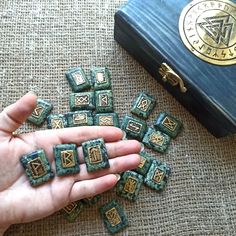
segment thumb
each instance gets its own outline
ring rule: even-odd
[[[35,108],[37,104],[37,96],[32,92],[28,92],[27,94],[22,97],[17,101],[13,104],[5,108],[0,114],[0,132],[7,134],[11,133],[10,134],[20,127],[31,114]]]

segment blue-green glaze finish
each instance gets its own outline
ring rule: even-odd
[[[147,119],[153,110],[155,106],[156,102],[154,98],[150,95],[146,93],[142,92],[137,95],[132,104],[131,113],[140,117],[140,118]]]
[[[29,121],[34,124],[38,126],[42,125],[53,108],[52,104],[42,99],[38,98],[37,101],[37,105],[33,112],[27,119]]]
[[[122,122],[121,127],[123,131],[125,131],[128,136],[139,140],[141,141],[146,132],[147,128],[147,124],[146,122],[128,115],[127,115],[123,118]]]
[[[160,131],[156,131],[156,130],[152,128],[148,128],[148,130],[144,137],[142,141],[146,146],[152,149],[161,153],[167,152],[166,151],[170,144],[171,138],[166,134]]]
[[[155,160],[153,160],[150,168],[144,180],[145,185],[146,185],[152,189],[159,191],[163,190],[165,188],[168,181],[168,179],[171,173],[171,170],[169,166],[165,163]]]
[[[89,198],[82,199],[85,204],[90,206],[94,205],[101,199],[101,195],[96,195],[96,196]]]
[[[92,82],[94,90],[101,90],[110,89],[111,87],[111,77],[109,69],[105,67],[95,67],[90,70]]]
[[[98,90],[100,91],[95,91],[95,99],[96,109],[96,113],[104,113],[113,112],[114,108],[113,107],[113,95],[112,90]]]
[[[69,99],[70,110],[72,111],[87,110],[94,110],[95,108],[94,92],[81,92],[79,93],[71,93]]]
[[[128,226],[128,220],[123,208],[115,199],[114,199],[100,207],[99,210],[101,216],[103,220],[104,224],[108,231],[112,234],[116,233]],[[114,212],[119,215],[118,216],[119,221],[113,222],[110,221],[109,218],[114,216],[114,214],[109,214],[109,210],[113,209],[113,213]]]
[[[77,220],[79,215],[83,209],[84,207],[84,205],[82,201],[81,200],[79,201],[73,202],[68,205],[61,210],[62,213],[67,221],[72,223],[76,221]]]
[[[136,201],[138,197],[140,189],[143,183],[143,176],[133,171],[127,171],[122,174],[122,175],[116,186],[116,194],[119,196],[131,201]]]
[[[50,180],[54,177],[54,173],[52,172],[50,164],[47,158],[43,149],[39,149],[39,150],[33,152],[22,156],[20,159],[20,161],[23,167],[31,185],[33,186],[37,186],[42,184]]]
[[[134,171],[142,175],[143,176],[145,176],[147,173],[151,165],[153,159],[147,152],[143,151],[141,152],[140,153],[140,158],[141,160],[140,164]]]
[[[88,141],[82,143],[82,147],[84,156],[85,163],[87,168],[87,171],[90,172],[96,171],[102,169],[108,168],[110,167],[109,163],[107,150],[103,139],[101,138],[97,139]]]
[[[67,122],[65,116],[63,114],[59,114],[53,115],[52,114],[47,117],[47,125],[48,129],[57,129],[66,128],[67,126]]]
[[[118,114],[114,112],[115,113],[105,113],[95,114],[94,119],[94,125],[101,126],[111,126],[120,127]]]
[[[182,129],[183,125],[181,121],[173,116],[165,112],[161,112],[158,116],[154,125],[154,126],[156,129],[161,131],[165,133],[171,137],[174,138],[176,138],[178,134],[179,134]]]
[[[85,126],[92,126],[94,124],[94,120],[93,116],[92,111],[88,111],[84,110],[83,111],[79,111],[71,112],[66,113],[65,116],[67,121],[67,125],[68,127]]]
[[[87,77],[84,71],[81,67],[79,67],[71,69],[65,73],[66,77],[74,93],[75,92],[80,92],[91,87],[91,83]]]
[[[65,175],[78,173],[80,170],[79,166],[78,157],[77,146],[74,144],[58,144],[53,147],[53,151],[56,165],[56,174],[59,176],[63,176]]]

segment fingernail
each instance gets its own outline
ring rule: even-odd
[[[122,139],[122,140],[126,140],[127,139],[127,135],[125,131],[122,131],[123,134]]]
[[[141,148],[140,152],[144,151],[144,144],[140,142],[141,146]]]
[[[119,181],[121,177],[119,174],[115,174],[115,175],[117,179],[117,181]]]
[[[37,93],[34,91],[29,91],[28,94],[32,94],[37,96]]]

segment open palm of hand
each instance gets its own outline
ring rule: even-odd
[[[15,103],[4,109],[0,115],[0,210],[1,214],[0,221],[0,235],[12,224],[33,221],[47,216],[64,207],[69,203],[83,198],[90,197],[108,190],[114,186],[118,179],[116,174],[127,170],[136,168],[140,161],[139,155],[140,147],[139,141],[131,140],[122,140],[123,133],[120,129],[113,127],[81,127],[69,128],[58,130],[50,130],[38,131],[31,133],[13,135],[14,131],[21,126],[34,109],[36,105],[36,96],[32,93],[28,93]],[[52,180],[38,187],[32,187],[29,182],[20,163],[20,157],[23,155],[41,148],[44,149],[54,172],[55,172],[55,166],[53,154],[53,146],[61,143],[74,143],[78,145],[80,172],[77,174],[60,177],[55,176]],[[84,163],[82,150],[80,146],[82,142],[100,137],[104,138],[110,159],[110,168],[88,173]]]

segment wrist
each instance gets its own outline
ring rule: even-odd
[[[0,236],[3,236],[5,232],[8,228],[6,225],[6,227],[4,226],[0,226]]]

